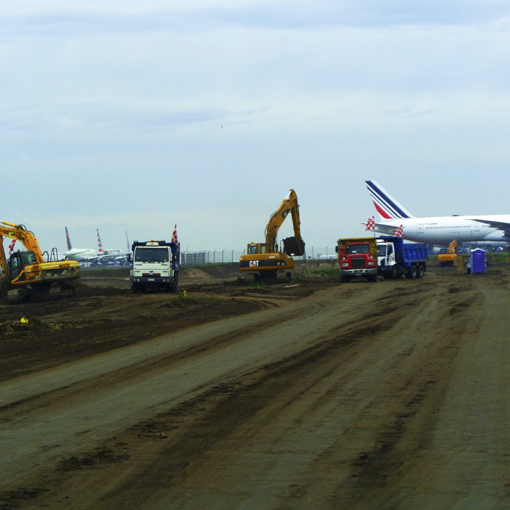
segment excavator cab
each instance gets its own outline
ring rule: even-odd
[[[251,243],[247,245],[247,254],[258,254],[265,253],[267,252],[265,243]]]
[[[37,264],[36,254],[32,251],[19,251],[12,254],[8,260],[9,272],[11,281],[16,280],[27,266]]]

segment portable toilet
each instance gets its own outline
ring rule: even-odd
[[[486,273],[486,254],[484,250],[480,249],[472,249],[471,252],[471,273]]]

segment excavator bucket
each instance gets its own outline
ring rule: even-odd
[[[305,242],[300,238],[294,236],[284,239],[283,240],[283,247],[284,245],[283,251],[289,256],[293,255],[297,256],[301,256],[305,254]]]

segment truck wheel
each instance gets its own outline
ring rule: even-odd
[[[175,274],[173,283],[171,287],[171,292],[172,292],[176,293],[178,289],[178,274]]]
[[[369,281],[372,282],[378,282],[378,276],[376,275],[372,275],[369,277]]]
[[[417,276],[417,269],[416,265],[412,265],[409,269],[407,274],[407,278],[415,279]]]
[[[419,278],[423,278],[425,273],[425,266],[423,264],[419,264],[417,271],[417,277]]]
[[[135,283],[131,283],[131,291],[134,293],[138,293],[139,289],[138,285]]]
[[[350,281],[350,277],[348,276],[343,276],[343,274],[340,278],[341,283],[346,283]]]
[[[393,266],[391,272],[391,279],[395,280],[396,278],[397,280],[398,275],[396,266]]]

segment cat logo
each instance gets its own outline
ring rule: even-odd
[[[250,261],[249,265],[251,266],[249,267],[254,267],[254,266],[258,267],[259,261],[257,260],[253,260],[251,261]]]

